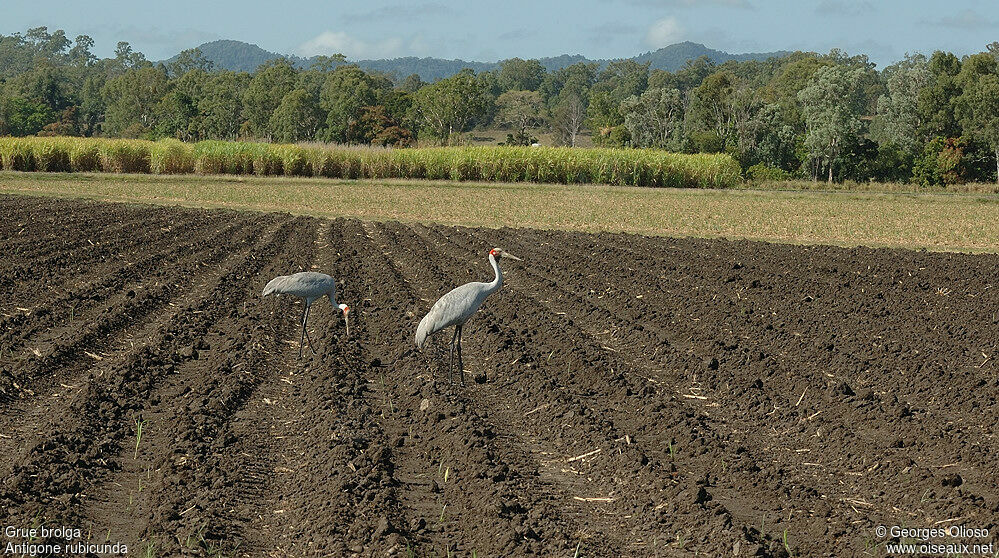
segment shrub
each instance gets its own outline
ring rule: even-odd
[[[769,181],[786,181],[795,179],[793,174],[785,170],[769,166],[763,163],[759,163],[752,166],[747,169],[747,178],[754,180]]]

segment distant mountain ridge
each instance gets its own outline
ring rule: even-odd
[[[432,81],[451,76],[466,68],[479,72],[496,69],[500,63],[444,59],[429,57],[402,57],[391,59],[363,60],[350,61],[364,69],[392,74],[401,78],[416,73],[425,81]],[[785,51],[757,53],[732,54],[708,48],[704,45],[687,41],[644,53],[631,58],[640,63],[650,62],[650,69],[675,71],[683,67],[686,62],[704,56],[719,64],[729,61],[765,60],[774,57],[783,57],[791,52]],[[310,65],[313,59],[270,52],[254,44],[233,40],[216,40],[198,46],[204,56],[211,61],[220,69],[251,72],[265,62],[283,57],[302,67]],[[539,62],[550,72],[581,62],[605,65],[613,59],[590,60],[580,54],[572,55],[565,54],[560,56],[540,58]]]

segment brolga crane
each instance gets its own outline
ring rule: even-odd
[[[416,332],[416,344],[418,348],[423,349],[429,337],[440,330],[453,326],[455,327],[450,347],[450,354],[448,374],[448,383],[452,383],[452,376],[456,358],[462,386],[464,382],[464,372],[461,351],[461,338],[463,326],[479,308],[486,298],[502,286],[504,278],[497,259],[506,258],[519,261],[522,260],[500,248],[495,248],[489,251],[489,261],[493,268],[496,277],[490,282],[473,282],[462,285],[452,290],[440,298],[433,306],[428,314],[421,321]]]
[[[316,353],[306,328],[312,302],[324,296],[328,296],[332,305],[339,308],[343,315],[346,329],[346,336],[349,337],[349,324],[348,315],[350,308],[345,304],[338,304],[336,298],[336,285],[334,280],[330,275],[314,272],[301,272],[286,276],[279,276],[269,281],[262,292],[262,296],[273,294],[288,294],[300,297],[306,301],[301,320],[302,330],[298,359],[302,357],[305,341],[307,340],[311,350]]]

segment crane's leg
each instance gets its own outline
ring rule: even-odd
[[[301,321],[302,325],[302,333],[300,339],[300,348],[298,358],[301,359],[302,357],[304,347],[306,328],[305,330],[305,326],[307,315],[308,309],[308,305],[307,304],[303,310]]]
[[[460,382],[463,387],[465,384],[462,354],[461,351],[461,344],[462,326],[458,325],[456,330],[457,344],[457,353],[458,367],[460,374]]]
[[[455,353],[458,337],[459,339],[460,326],[456,326],[454,334],[451,341],[449,357],[448,380],[449,385],[453,385],[453,370],[455,362]]]
[[[316,353],[313,344],[309,335],[306,327],[307,321],[311,311],[311,307],[309,304],[306,309],[303,321],[303,330],[305,337],[308,342],[310,348],[315,355]]]

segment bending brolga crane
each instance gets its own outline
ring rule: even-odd
[[[429,337],[441,330],[454,325],[455,329],[450,348],[450,356],[447,382],[452,383],[452,376],[456,356],[462,386],[464,382],[464,372],[461,351],[461,338],[463,326],[479,308],[486,298],[502,286],[504,278],[497,259],[504,258],[520,261],[522,260],[500,248],[495,248],[489,251],[489,261],[495,273],[495,277],[492,282],[472,282],[457,287],[440,298],[433,306],[428,314],[421,321],[416,332],[416,344],[418,348],[423,349]]]
[[[339,308],[343,315],[346,329],[346,336],[349,337],[349,324],[348,315],[350,308],[345,304],[338,304],[336,298],[336,285],[334,280],[330,275],[314,272],[301,272],[286,276],[279,276],[269,281],[262,292],[262,297],[272,294],[288,294],[300,297],[305,300],[305,306],[301,320],[302,326],[302,333],[298,358],[302,357],[305,339],[307,339],[311,350],[316,353],[306,328],[312,302],[324,296],[328,296],[332,305]]]

